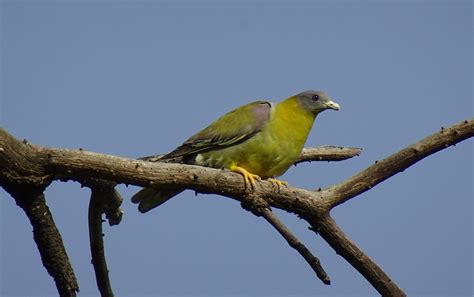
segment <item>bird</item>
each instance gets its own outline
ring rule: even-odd
[[[309,90],[289,97],[277,103],[262,100],[249,103],[239,107],[225,114],[188,139],[181,145],[167,154],[140,158],[144,160],[154,162],[166,162],[188,164],[221,169],[226,169],[242,175],[245,187],[255,188],[255,180],[265,179],[279,186],[288,184],[275,178],[282,175],[297,159],[300,155],[317,115],[325,110],[339,110],[340,106],[322,91]],[[161,189],[145,187],[135,194],[130,200],[137,205],[140,212],[145,213],[167,201],[184,190],[181,188]]]

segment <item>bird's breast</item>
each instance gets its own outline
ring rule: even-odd
[[[272,111],[270,119],[263,129],[252,137],[243,142],[227,147],[197,154],[195,158],[195,164],[203,166],[218,168],[230,168],[233,164],[244,168],[251,173],[259,175],[263,178],[274,177],[281,175],[294,163],[299,156],[304,145],[312,125],[314,117],[300,112],[294,104],[290,104],[286,106],[279,104]]]

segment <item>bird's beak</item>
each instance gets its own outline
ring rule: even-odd
[[[340,105],[333,101],[327,101],[325,104],[328,109],[332,109],[338,111],[336,110],[340,110]]]

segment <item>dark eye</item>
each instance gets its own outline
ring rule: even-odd
[[[312,96],[312,101],[318,101],[320,99],[319,95],[316,94]]]

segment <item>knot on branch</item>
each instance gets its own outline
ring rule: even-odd
[[[117,225],[120,223],[124,212],[120,207],[123,201],[123,199],[116,189],[115,189],[116,183],[111,181],[100,179],[96,179],[93,178],[82,181],[82,185],[90,188],[92,192],[95,201],[94,203],[97,208],[99,208],[100,212],[105,214],[110,226]]]
[[[123,211],[120,207],[122,203],[123,199],[119,193],[114,189],[116,188],[112,188],[110,192],[108,192],[106,197],[108,197],[104,206],[103,210],[105,214],[110,226],[112,226],[120,224],[124,212]]]
[[[249,193],[244,196],[241,202],[241,207],[246,210],[258,217],[262,215],[263,211],[266,209],[270,209],[270,207],[267,201],[261,197],[252,193]]]

